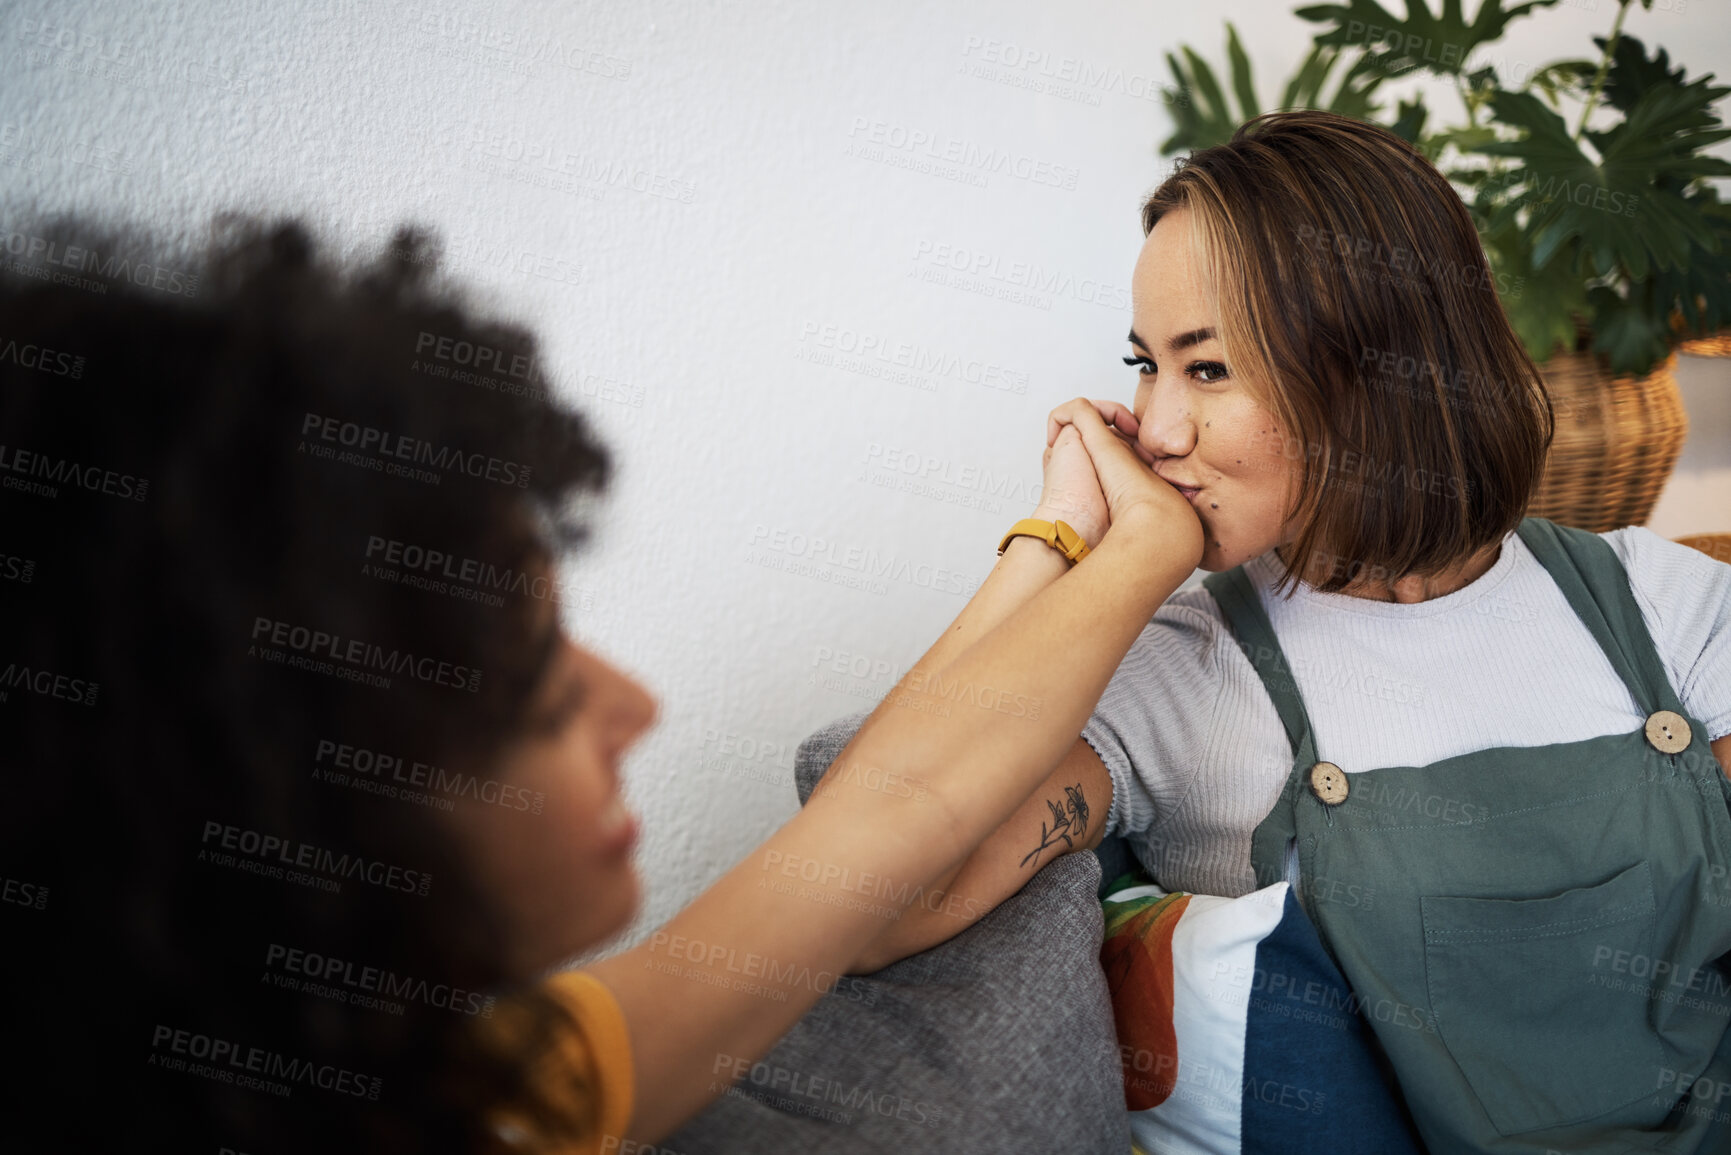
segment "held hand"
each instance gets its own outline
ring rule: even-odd
[[[1132,517],[1144,518],[1174,547],[1194,554],[1192,565],[1199,561],[1203,551],[1203,531],[1199,515],[1186,497],[1152,470],[1150,453],[1136,440],[1140,422],[1128,408],[1116,402],[1077,398],[1054,409],[1048,418],[1048,440],[1055,458],[1058,442],[1079,439],[1088,456],[1093,480],[1106,507],[1108,526]]]
[[[1078,532],[1091,547],[1099,544],[1109,524],[1108,506],[1097,477],[1093,463],[1080,434],[1074,427],[1066,427],[1054,441],[1051,437],[1043,456],[1043,483],[1040,500],[1032,516],[1047,521],[1063,520]]]

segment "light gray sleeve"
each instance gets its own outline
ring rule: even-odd
[[[1731,733],[1731,566],[1692,548],[1663,538],[1642,527],[1627,527],[1604,535],[1622,560],[1638,605],[1685,710],[1706,725],[1710,741]]]
[[[1195,780],[1205,756],[1223,686],[1224,674],[1217,647],[1230,637],[1207,592],[1198,588],[1174,594],[1144,629],[1112,677],[1081,734],[1106,765],[1114,787],[1105,834],[1129,835],[1146,831],[1176,808]]]

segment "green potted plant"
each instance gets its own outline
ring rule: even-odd
[[[1296,16],[1321,26],[1277,107],[1317,107],[1384,123],[1420,148],[1455,182],[1479,227],[1506,313],[1550,384],[1559,414],[1558,434],[1533,512],[1596,530],[1645,521],[1677,458],[1687,426],[1672,370],[1675,348],[1690,341],[1706,352],[1731,321],[1731,207],[1720,200],[1710,178],[1731,174],[1731,164],[1704,151],[1729,136],[1714,107],[1730,89],[1714,86],[1711,75],[1690,80],[1662,48],[1653,53],[1620,31],[1632,0],[1620,0],[1609,35],[1596,39],[1597,59],[1561,59],[1518,77],[1474,60],[1513,21],[1557,0],[1532,0],[1505,8],[1500,0],[1484,0],[1469,23],[1458,0],[1443,0],[1440,15],[1414,0],[1400,18],[1370,0],[1298,8]],[[1248,60],[1228,25],[1229,82],[1239,107],[1233,110],[1208,64],[1187,47],[1167,59],[1185,99],[1173,103],[1174,133],[1161,147],[1167,154],[1218,142],[1259,110]],[[1451,83],[1461,101],[1458,120],[1437,126],[1420,94],[1400,99],[1392,117],[1384,117],[1380,91],[1389,81],[1425,73]],[[1327,77],[1344,62],[1344,72],[1331,87]]]

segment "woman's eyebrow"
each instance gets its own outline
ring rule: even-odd
[[[1217,338],[1217,331],[1212,327],[1203,327],[1176,336],[1168,344],[1168,351],[1175,352]],[[1143,339],[1133,329],[1128,332],[1129,342],[1145,351],[1153,347]]]
[[[1213,327],[1202,327],[1179,335],[1170,340],[1168,344],[1168,350],[1174,352],[1200,344],[1213,339],[1218,335]]]

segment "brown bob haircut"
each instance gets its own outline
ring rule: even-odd
[[[1243,124],[1229,141],[1185,157],[1142,207],[1145,234],[1167,213],[1187,209],[1229,367],[1281,425],[1284,456],[1300,466],[1290,516],[1299,528],[1282,586],[1310,574],[1322,590],[1335,592],[1362,578],[1380,582],[1446,570],[1501,539],[1518,525],[1540,476],[1555,423],[1545,383],[1505,317],[1493,275],[1466,207],[1443,175],[1406,141],[1380,126],[1326,112],[1290,111],[1263,115]]]

